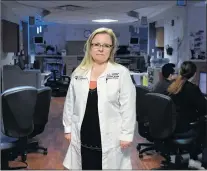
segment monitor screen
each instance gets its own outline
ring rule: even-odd
[[[139,42],[139,38],[131,38],[130,40],[130,44],[138,44]]]
[[[207,74],[207,73],[203,72],[200,73],[199,82],[199,87],[201,91],[203,94],[207,94],[206,90],[207,88],[206,89],[207,83],[206,85],[207,78],[206,80]]]
[[[187,2],[187,0],[177,0],[177,6],[186,6]]]
[[[43,44],[44,42],[43,37],[34,37],[34,43],[37,44]]]

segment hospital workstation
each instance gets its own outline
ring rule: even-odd
[[[104,6],[94,2],[89,3],[67,2],[49,2],[44,1],[38,2],[1,2],[2,14],[1,25],[2,29],[1,84],[1,170],[29,169],[33,170],[64,169],[63,162],[69,144],[64,137],[64,129],[62,121],[64,105],[73,72],[83,60],[85,51],[84,46],[91,33],[100,26],[112,28],[119,42],[114,58],[115,62],[124,66],[129,70],[132,82],[136,90],[136,126],[132,148],[131,160],[133,169],[138,170],[207,170],[207,112],[186,126],[194,133],[186,131],[184,136],[175,132],[178,113],[176,106],[171,96],[154,92],[155,87],[165,79],[162,72],[166,64],[175,64],[173,76],[179,77],[181,66],[186,60],[196,65],[196,74],[190,82],[198,86],[202,94],[205,98],[206,110],[207,111],[207,62],[206,39],[206,27],[203,13],[207,11],[202,2],[196,3],[183,0],[169,2],[160,1],[154,2],[156,6],[144,1],[136,2],[132,0],[131,5],[120,2],[103,2]],[[115,16],[121,13],[120,22],[113,24],[104,23],[94,24],[74,16],[78,15],[90,18],[93,13],[97,13],[96,8],[105,11],[105,7]],[[88,12],[86,8],[90,8],[92,12]],[[118,8],[110,10],[113,6]],[[130,9],[127,13],[122,11]],[[123,15],[127,16],[126,20]]]
[[[166,111],[168,118],[165,118],[164,122],[171,123],[170,119],[172,118],[173,113],[171,108],[167,107],[172,102],[167,99],[158,98],[156,101],[149,102],[153,99],[147,99],[146,94],[151,92],[152,88],[162,79],[161,69],[163,65],[169,62],[169,60],[163,59],[159,59],[159,64],[157,61],[156,65],[152,63],[148,64],[144,62],[144,58],[139,56],[129,56],[125,55],[121,56],[117,56],[117,62],[124,63],[125,66],[130,66],[135,61],[142,62],[141,67],[143,69],[130,69],[131,77],[133,82],[136,87],[137,95],[137,110],[138,134],[150,142],[137,144],[137,153],[142,160],[149,151],[155,151],[162,154],[167,161],[161,165],[167,166],[170,161],[170,156],[176,155],[175,164],[179,166],[181,161],[179,160],[182,155],[186,156],[189,152],[182,149],[195,142],[195,137],[191,137],[180,139],[172,139],[170,140],[175,149],[171,151],[167,151],[160,146],[165,140],[160,133],[161,132],[167,129],[172,129],[173,125],[169,124],[163,128],[159,128],[159,126],[154,130],[155,126],[154,125],[153,130],[149,128],[149,121],[146,115],[146,109],[142,109],[146,106],[150,105],[154,110],[147,114],[152,117],[150,121],[151,124],[156,124],[157,120],[153,120],[153,115],[163,114],[161,109],[166,108]],[[10,118],[15,118],[15,111],[10,110],[16,105],[17,101],[11,101],[10,97],[16,99],[22,96],[29,98],[28,104],[37,100],[38,102],[35,107],[33,106],[29,106],[25,109],[25,101],[18,101],[18,105],[24,107],[24,112],[21,114],[25,116],[22,119],[26,121],[31,120],[32,115],[28,115],[28,113],[32,114],[34,109],[37,122],[34,126],[34,130],[32,132],[32,126],[28,131],[30,134],[27,149],[22,148],[19,154],[12,150],[12,155],[20,155],[23,162],[27,160],[27,153],[40,149],[45,156],[48,153],[47,148],[39,147],[37,141],[32,138],[43,132],[48,120],[49,115],[50,99],[52,96],[53,86],[46,86],[36,89],[29,87],[26,84],[25,87],[20,87],[10,88],[4,91],[2,95],[3,108],[3,112],[10,116],[4,122],[5,133],[11,137],[13,136],[25,143],[24,138],[27,133],[23,132],[18,132],[18,127],[11,126],[16,124],[9,122]],[[206,96],[206,65],[196,63],[198,70],[195,78],[193,82],[198,85],[204,95]],[[10,142],[6,142],[1,148],[12,149],[17,146]],[[2,163],[2,167],[8,167],[3,165],[6,160],[10,160],[12,159],[3,157],[4,161]],[[9,155],[4,150],[2,154],[4,156]],[[202,146],[198,153],[202,155]],[[66,92],[69,83],[64,87]],[[14,129],[16,132],[10,132],[10,129]],[[70,76],[64,76],[69,80],[70,80]],[[135,59],[140,57],[143,61]],[[65,93],[59,95],[64,97]],[[201,123],[192,123],[198,125]],[[22,143],[20,147],[24,147]],[[58,95],[57,92],[54,97]],[[140,67],[140,64],[136,65]],[[156,108],[152,105],[156,105]],[[203,136],[204,139],[207,136]]]

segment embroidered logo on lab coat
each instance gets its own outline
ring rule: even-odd
[[[110,73],[109,75],[108,73],[106,78],[107,80],[110,79],[118,79],[119,77],[119,73]]]
[[[84,80],[88,78],[81,76],[80,76],[75,76],[75,79],[78,80]]]

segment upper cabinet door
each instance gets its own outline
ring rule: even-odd
[[[19,51],[19,25],[6,20],[1,20],[2,28],[1,35],[2,33],[2,48],[3,52],[15,52],[15,53]]]
[[[156,28],[156,44],[155,42],[156,46],[157,47],[164,47],[164,27],[160,27]]]

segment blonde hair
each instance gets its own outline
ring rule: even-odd
[[[179,75],[173,83],[169,86],[167,90],[169,93],[170,94],[178,94],[181,90],[183,86],[187,80],[187,79],[180,75]]]
[[[186,81],[192,77],[193,77],[196,72],[197,68],[195,64],[193,62],[189,61],[184,61],[181,66],[180,73],[179,75],[173,83],[169,86],[167,90],[169,93],[170,94],[177,94],[181,91],[183,86],[186,82]]]
[[[83,68],[84,68],[85,72],[86,71],[92,66],[93,62],[92,56],[90,54],[91,45],[92,41],[97,34],[101,34],[105,33],[109,35],[111,37],[112,41],[112,47],[111,52],[109,57],[109,61],[112,63],[116,63],[114,61],[114,56],[117,50],[118,42],[115,34],[112,29],[106,28],[99,28],[97,29],[91,34],[86,42],[85,46],[84,47],[85,54],[83,59],[79,66],[76,68],[74,72],[78,71]]]

